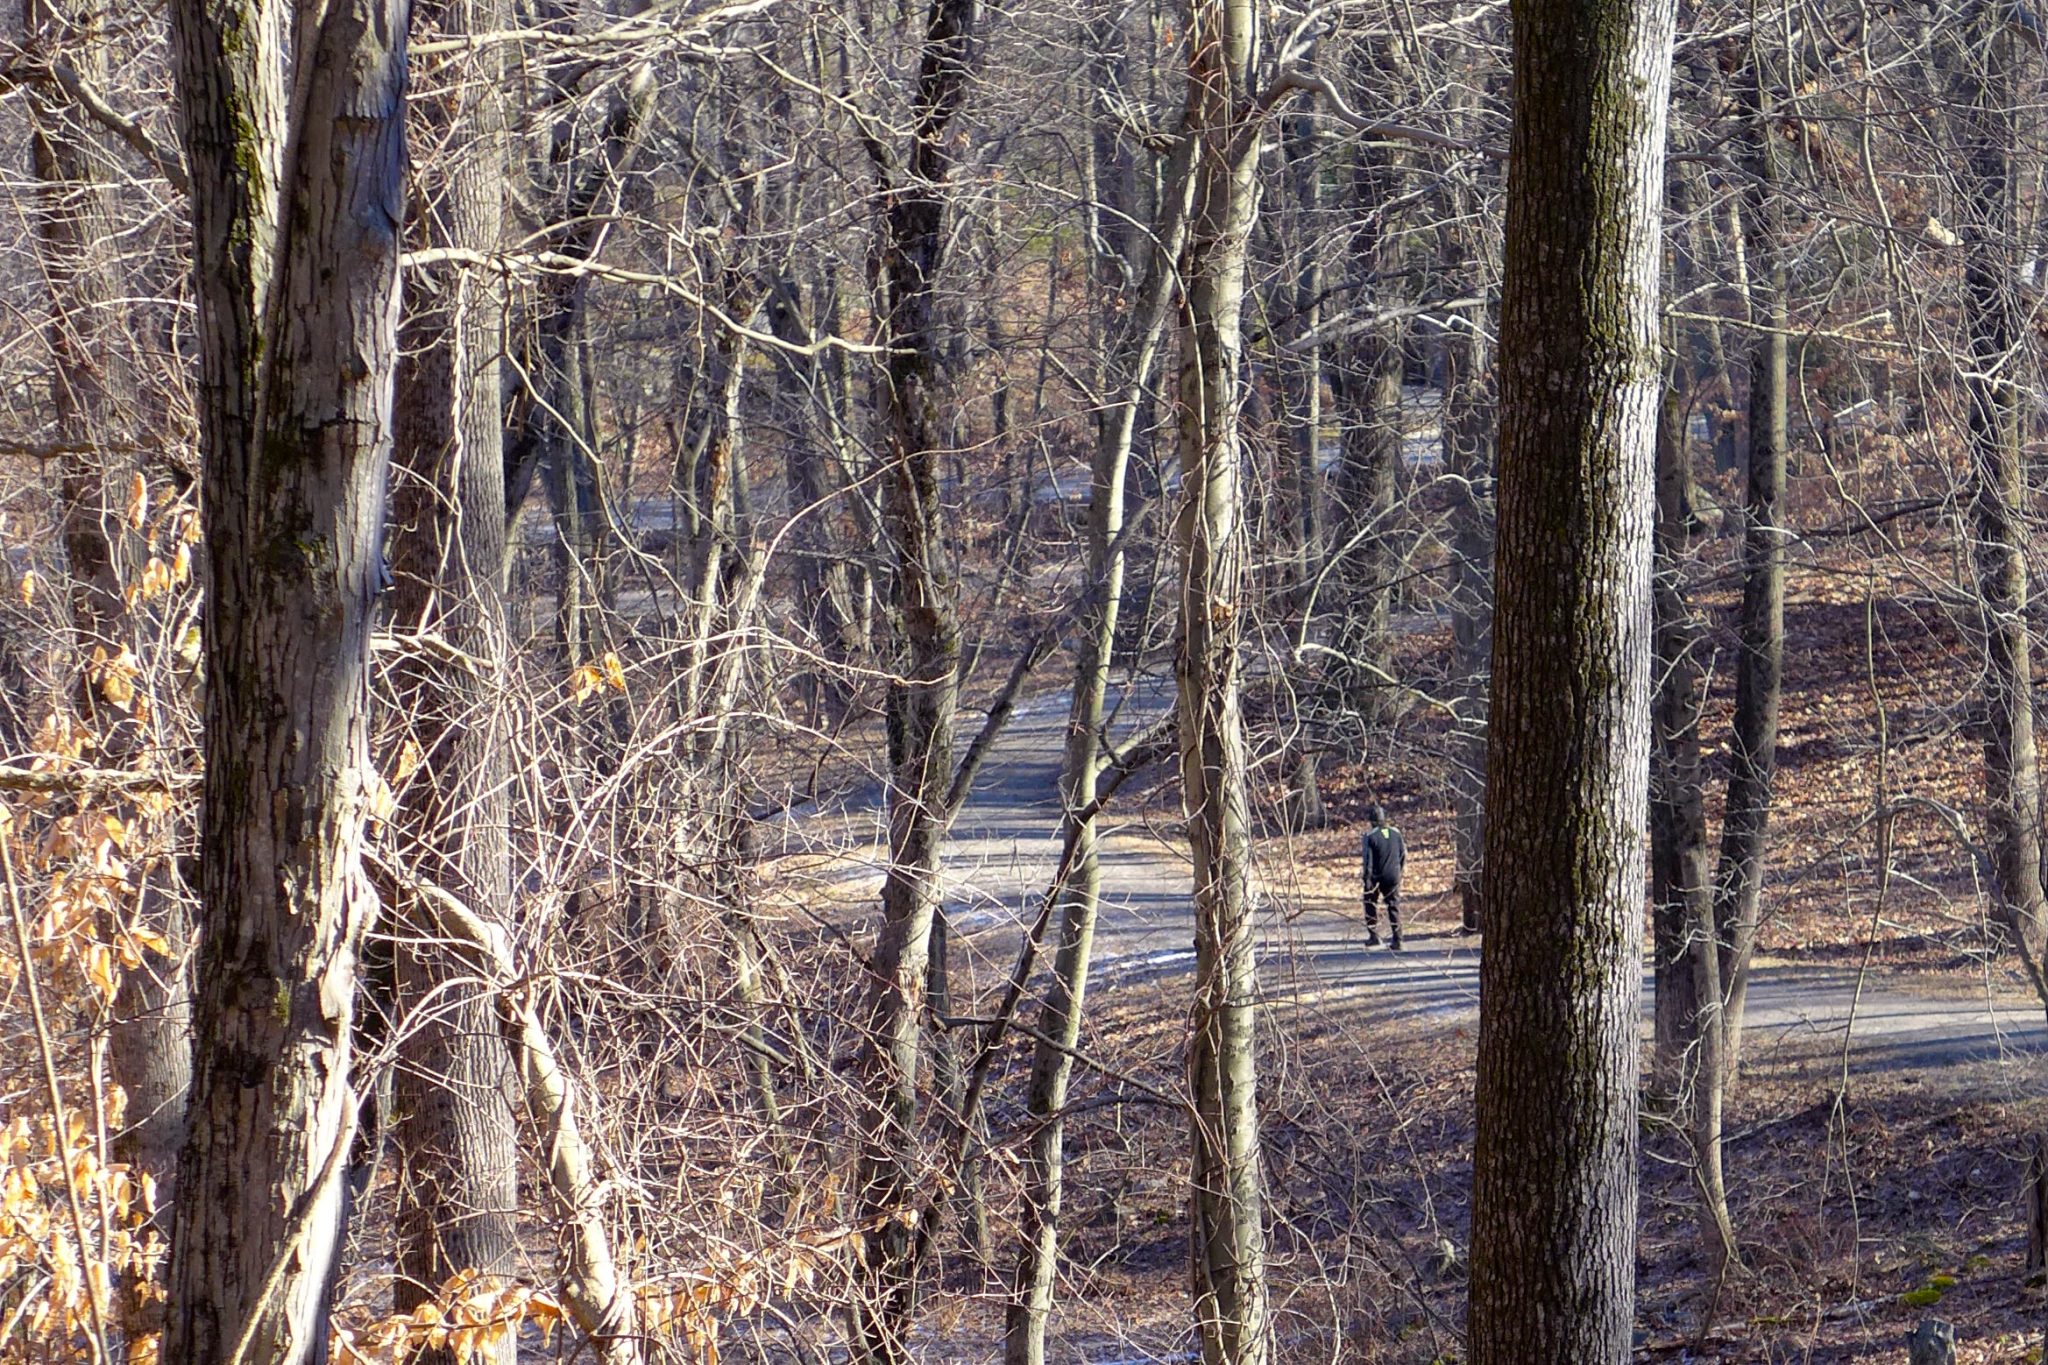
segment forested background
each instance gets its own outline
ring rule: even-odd
[[[1489,889],[1557,875],[1560,958],[1497,1008],[1599,1016],[1566,848],[1487,808],[1491,670],[1503,244],[1512,133],[1509,6],[1499,2],[681,0],[19,0],[0,28],[0,1360],[799,1361],[1460,1360],[1473,1235],[1476,958],[1497,930]],[[1611,846],[1648,864],[1634,916],[1653,993],[1621,1143],[1642,1171],[1641,1250],[1606,1248],[1638,1302],[1621,1359],[1903,1360],[1905,1332],[1945,1297],[1968,1360],[2037,1359],[2048,1176],[2038,1069],[2048,944],[2037,710],[2044,485],[2045,33],[2018,0],[1758,4],[1680,9],[1664,140],[1626,165],[1661,179],[1662,242],[1612,229],[1624,171],[1583,206],[1593,254],[1657,251],[1661,360],[1621,366],[1656,402],[1654,474],[1588,448],[1578,479],[1655,522],[1646,646],[1649,807]],[[1363,950],[1356,847],[1374,801],[1408,838],[1405,959]],[[1593,276],[1552,280],[1558,321],[1601,293]],[[1531,261],[1570,228],[1527,222]]]

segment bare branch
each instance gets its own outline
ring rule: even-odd
[[[1331,113],[1361,135],[1382,140],[1406,142],[1477,155],[1496,161],[1506,161],[1507,154],[1504,148],[1455,137],[1417,126],[1369,119],[1352,109],[1338,90],[1326,77],[1297,67],[1284,67],[1261,99],[1262,106],[1270,109],[1292,92],[1319,94],[1327,103]]]
[[[105,769],[33,769],[16,766],[0,766],[0,791],[34,794],[86,795],[96,793],[156,791],[176,792],[196,787],[201,779],[197,772],[155,773]]]

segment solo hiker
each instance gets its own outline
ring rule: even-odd
[[[1399,894],[1405,856],[1404,842],[1400,833],[1388,821],[1384,807],[1374,803],[1368,810],[1369,827],[1362,842],[1362,896],[1368,946],[1378,946],[1381,940],[1378,931],[1378,903],[1384,900],[1390,927],[1390,951],[1401,951],[1402,945]]]

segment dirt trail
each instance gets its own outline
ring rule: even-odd
[[[1772,1040],[1840,1043],[1853,1018],[1853,1061],[1858,1068],[1920,1069],[2048,1050],[2041,1010],[2025,997],[1948,977],[1874,970],[1859,986],[1854,966],[1763,961],[1758,963],[1749,993],[1748,1024],[1753,1039],[1767,1047]],[[945,858],[947,905],[961,936],[991,969],[1003,970],[1013,958],[1019,931],[1037,911],[1057,858],[1057,778],[1067,701],[1055,692],[1020,705],[955,825]],[[1409,937],[1403,954],[1367,948],[1355,906],[1268,902],[1260,920],[1262,986],[1269,1000],[1325,1012],[1338,1010],[1379,1026],[1458,1027],[1477,1023],[1478,942],[1429,925]],[[1097,941],[1097,980],[1103,984],[1186,975],[1192,968],[1189,866],[1171,831],[1112,807],[1104,818],[1104,899]],[[1166,687],[1155,681],[1131,696],[1115,732],[1127,734],[1166,706]]]

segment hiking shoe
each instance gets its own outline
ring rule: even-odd
[[[1398,934],[1393,936],[1389,944],[1389,951],[1398,952],[1402,951],[1403,946],[1401,937]]]
[[[1366,944],[1367,947],[1378,947],[1381,943],[1381,938],[1377,931],[1369,929]]]

